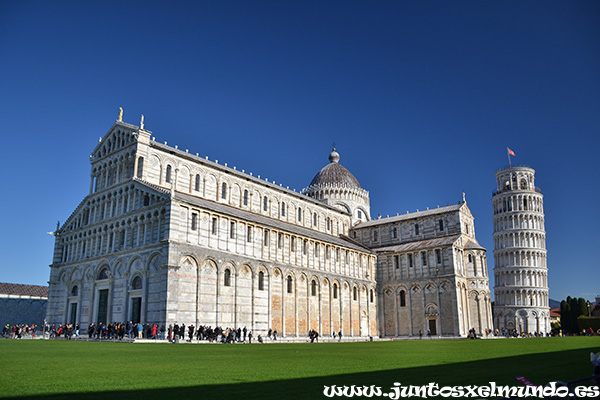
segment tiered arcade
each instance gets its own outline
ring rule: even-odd
[[[501,170],[496,173],[498,189],[493,193],[493,202],[495,277],[495,322],[495,327],[501,330],[514,330],[518,333],[531,333],[546,334],[550,332],[549,304],[547,274],[544,220],[543,197],[539,188],[534,185],[534,169],[522,165]]]

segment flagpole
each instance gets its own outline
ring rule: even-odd
[[[510,153],[507,147],[507,153],[509,164],[509,168],[513,167],[511,166]]]

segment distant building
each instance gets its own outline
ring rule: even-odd
[[[551,324],[555,323],[559,323],[560,325],[560,321],[561,315],[560,308],[556,308],[558,309],[551,309],[550,312],[550,322]]]
[[[20,324],[31,324],[42,325],[45,317],[48,299],[48,286],[28,285],[24,284],[0,283],[0,326]]]
[[[495,276],[495,287],[494,324],[496,328],[514,330],[518,332],[547,334],[551,331],[548,289],[544,220],[543,197],[540,189],[535,187],[534,180],[535,170],[529,167],[515,166],[496,172],[497,188],[492,197],[493,209]]]
[[[594,300],[596,301],[595,305],[590,305],[590,315],[593,317],[600,317],[600,296],[599,296]]]
[[[473,217],[465,201],[456,205],[391,218],[371,220],[369,194],[339,161],[340,155],[333,149],[326,164],[300,193],[233,167],[217,163],[156,141],[144,127],[123,123],[120,117],[92,152],[90,192],[57,231],[53,262],[51,266],[48,317],[50,323],[78,323],[85,328],[90,322],[140,321],[146,323],[246,327],[257,335],[276,329],[281,337],[306,336],[311,328],[325,335],[342,331],[344,337],[390,336],[427,334],[464,337],[472,327],[481,333],[492,326],[490,298],[485,251],[475,239]]]

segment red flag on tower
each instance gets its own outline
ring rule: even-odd
[[[507,150],[510,155],[515,156],[517,155],[511,150],[511,149],[507,147]]]

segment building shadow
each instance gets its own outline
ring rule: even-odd
[[[567,381],[589,376],[594,372],[590,360],[590,352],[598,352],[598,346],[588,348],[548,353],[542,353],[457,363],[444,364],[432,366],[392,369],[368,372],[260,382],[247,382],[212,385],[203,385],[154,389],[64,393],[58,394],[12,397],[9,399],[31,400],[35,399],[66,400],[83,399],[88,400],[105,399],[145,399],[189,400],[194,399],[325,399],[324,386],[368,386],[373,385],[381,387],[383,392],[389,392],[395,381],[405,386],[412,385],[426,385],[432,381],[442,386],[488,385],[491,381],[499,385],[522,386],[513,376],[522,375],[535,384],[544,385],[551,381]],[[226,368],[226,365],[216,365],[215,368]],[[199,375],[198,380],[203,380]]]

